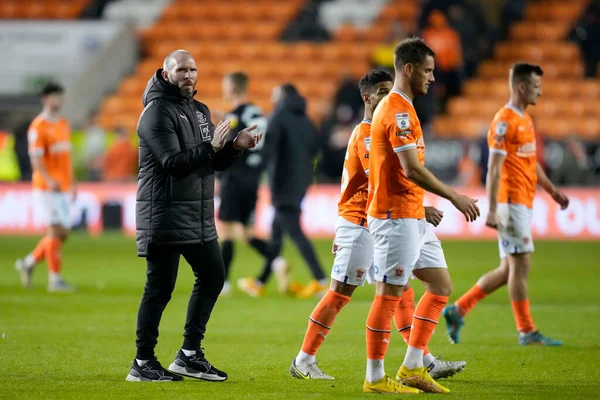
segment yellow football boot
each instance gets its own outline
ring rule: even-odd
[[[363,387],[363,392],[367,393],[390,394],[417,394],[421,392],[419,389],[414,388],[403,385],[393,380],[387,375],[380,380],[376,382],[369,382],[365,380]]]
[[[240,290],[252,297],[262,297],[265,293],[265,289],[263,285],[259,284],[255,278],[242,278],[237,281],[237,285]]]
[[[319,297],[325,294],[330,287],[327,285],[321,285],[317,280],[313,280],[303,289],[296,294],[297,298],[304,299],[312,298],[316,296]]]
[[[409,369],[402,365],[398,371],[396,378],[397,381],[405,385],[422,390],[423,392],[434,393],[449,393],[450,390],[437,383],[429,374],[426,368],[422,367],[413,369]]]

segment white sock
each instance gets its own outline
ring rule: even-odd
[[[277,272],[281,270],[286,267],[287,264],[284,258],[280,256],[279,256],[273,260],[272,263],[272,269]]]
[[[191,350],[181,349],[184,354],[188,357],[189,357],[196,354],[197,353],[196,350]]]
[[[28,269],[32,267],[36,264],[34,256],[32,254],[28,254],[24,259],[24,263]]]
[[[49,272],[49,281],[52,283],[56,283],[61,281],[62,280],[59,273],[51,272]]]
[[[148,360],[140,360],[136,358],[136,361],[138,365],[143,367],[145,365],[150,361]]]
[[[405,358],[403,364],[406,368],[411,369],[419,368],[423,366],[423,357],[424,351],[411,346],[408,346]]]
[[[366,380],[371,383],[376,382],[380,380],[385,376],[384,365],[384,360],[375,360],[367,359]]]
[[[423,364],[425,367],[429,367],[435,360],[435,357],[430,353],[429,353],[423,356]]]
[[[300,364],[304,364],[306,365],[315,362],[316,358],[316,356],[314,355],[310,355],[306,353],[301,350],[298,354],[295,360],[296,361],[296,365]]]

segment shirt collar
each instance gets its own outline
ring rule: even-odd
[[[403,97],[406,100],[412,105],[413,103],[411,99],[403,92],[397,89],[394,89],[392,92],[396,93]]]
[[[510,102],[506,104],[506,107],[517,113],[519,116],[524,117],[526,117],[525,116],[524,112],[511,103]]]

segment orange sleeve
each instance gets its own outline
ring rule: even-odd
[[[354,147],[354,151],[356,152],[365,173],[368,177],[369,171],[369,161],[368,154],[370,146],[370,138],[368,137],[360,136],[356,142]]]
[[[507,150],[506,141],[511,129],[510,119],[505,117],[500,116],[493,121],[491,126],[488,132],[488,145],[490,153],[494,153],[501,154],[507,156]]]
[[[43,130],[39,129],[39,125],[33,123],[28,130],[28,148],[30,156],[44,156],[46,149],[46,142],[44,132]]]
[[[412,148],[416,148],[418,139],[415,128],[413,124],[416,119],[416,115],[414,113],[407,111],[397,110],[395,114],[388,117],[388,123],[386,129],[388,133],[388,138],[395,153],[407,150]],[[390,121],[391,117],[395,120]]]

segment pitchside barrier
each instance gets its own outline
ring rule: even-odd
[[[564,190],[572,200],[568,210],[562,211],[545,192],[538,192],[535,200],[532,224],[535,239],[600,240],[600,188],[573,188]],[[135,234],[135,184],[79,183],[77,195],[72,203],[72,222],[74,229],[86,230],[91,234],[96,235],[110,229],[119,229],[128,234]],[[38,234],[43,232],[43,221],[34,203],[30,185],[26,184],[0,183],[0,235],[19,235]],[[446,200],[427,194],[425,204],[432,205],[444,211],[444,220],[434,231],[441,238],[474,239],[495,239],[495,231],[485,227],[485,210],[487,210],[487,201],[484,188],[479,189],[462,189],[461,192],[479,199],[479,206],[484,214],[474,223],[467,223],[462,215]],[[302,224],[308,235],[313,238],[333,238],[340,189],[338,185],[314,185],[310,189],[303,202]],[[260,191],[255,220],[256,228],[260,236],[268,236],[273,215],[268,187],[262,186]],[[218,209],[219,199],[215,201]]]

